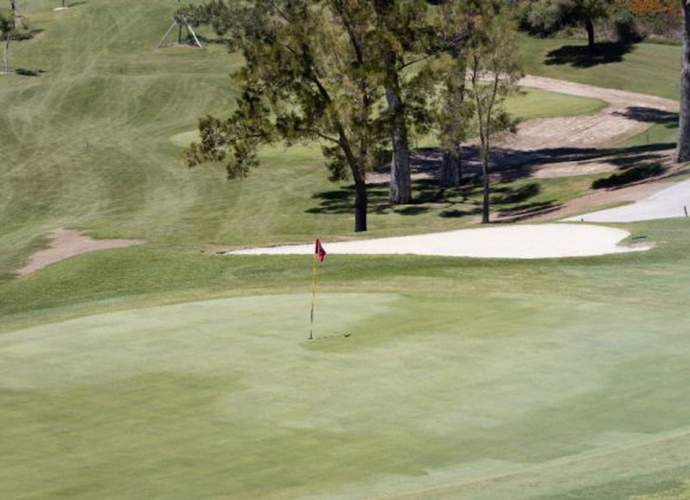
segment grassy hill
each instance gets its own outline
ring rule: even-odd
[[[157,43],[170,25],[172,7],[168,1],[134,2],[84,2],[66,10],[53,10],[53,1],[32,2],[26,13],[33,29],[43,30],[35,39],[11,44],[11,67],[21,72],[1,77],[0,100],[5,111],[0,118],[2,166],[0,173],[0,221],[4,230],[0,238],[0,275],[8,276],[35,249],[45,244],[46,232],[60,226],[80,228],[100,237],[134,237],[165,246],[237,245],[302,240],[314,235],[333,236],[351,232],[351,200],[333,204],[331,198],[340,187],[328,183],[316,147],[278,148],[265,153],[263,167],[242,183],[226,183],[221,165],[188,171],[179,160],[179,137],[194,129],[197,119],[207,113],[227,113],[232,109],[234,90],[228,76],[241,62],[221,45],[208,43],[204,49],[166,47],[156,51]],[[589,112],[599,106],[593,101],[535,92],[513,105],[522,117]],[[372,230],[385,233],[413,231],[421,224],[431,228],[455,227],[459,221],[437,217],[444,207],[430,206],[429,213],[414,217],[372,213]],[[384,188],[374,193],[374,206],[385,199]]]
[[[315,341],[307,341],[310,261],[299,257],[219,257],[200,250],[253,244],[353,237],[348,183],[331,185],[315,147],[266,149],[261,167],[243,182],[227,182],[220,164],[189,170],[179,160],[180,146],[191,138],[198,116],[231,111],[234,90],[228,74],[242,62],[220,46],[155,48],[170,24],[174,1],[88,0],[56,12],[57,1],[33,0],[24,8],[39,36],[11,45],[11,68],[23,71],[0,77],[0,416],[0,499],[20,499],[419,498],[629,499],[635,495],[680,494],[690,471],[688,401],[688,295],[690,291],[690,240],[685,219],[628,225],[634,236],[657,243],[654,251],[604,257],[526,262],[418,257],[354,257],[330,255],[319,271]],[[546,53],[575,41],[524,41],[530,72],[670,96],[677,48],[640,45],[622,55],[622,60],[585,68],[545,64]],[[385,185],[372,188],[371,235],[404,234],[471,225],[472,191],[453,193],[440,201],[433,183],[415,183],[418,205],[385,208]],[[12,275],[57,227],[82,229],[97,237],[144,238],[145,246],[79,255],[20,279]],[[523,118],[593,112],[601,103],[534,92],[511,105]],[[594,176],[539,181],[541,199],[566,199],[588,189]],[[505,181],[506,193],[535,181]]]

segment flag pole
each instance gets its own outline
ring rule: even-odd
[[[309,340],[313,340],[314,311],[315,305],[316,278],[316,264],[318,256],[315,252],[312,257],[312,277],[311,300],[310,325],[310,333]]]
[[[323,262],[326,252],[321,244],[320,240],[316,239],[312,262],[312,287],[311,300],[310,329],[310,333],[309,340],[313,339],[314,312],[315,304],[316,276],[317,259],[319,262]]]

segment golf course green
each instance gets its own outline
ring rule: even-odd
[[[192,140],[198,117],[231,112],[236,89],[228,74],[242,62],[201,28],[202,49],[157,45],[172,21],[173,1],[87,0],[56,11],[59,2],[35,0],[21,4],[37,36],[10,45],[10,74],[0,76],[0,418],[0,500],[58,499],[101,500],[270,499],[565,499],[678,500],[690,498],[690,237],[688,218],[615,225],[655,248],[649,251],[605,256],[524,261],[437,257],[328,255],[317,271],[313,337],[310,341],[311,256],[217,256],[216,250],[257,245],[325,241],[353,239],[351,183],[330,184],[317,146],[273,147],[262,151],[262,165],[241,182],[226,181],[223,164],[188,169],[180,159],[181,148]],[[528,72],[674,98],[679,47],[639,43],[620,63],[558,72],[544,63],[544,54],[568,40],[524,40]],[[385,207],[386,185],[371,186],[370,238],[473,227],[481,193],[476,185],[439,195],[435,184],[415,180],[415,206]],[[22,277],[15,274],[36,251],[49,247],[51,230],[76,229],[96,238],[141,238],[146,244],[73,256]],[[520,204],[509,196],[532,185],[530,203],[561,203],[590,192],[601,173],[574,177],[504,179],[495,186],[497,210]],[[593,113],[603,107],[600,101],[532,90],[509,104],[522,119]],[[651,137],[666,142],[669,132]]]

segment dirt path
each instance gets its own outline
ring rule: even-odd
[[[609,149],[613,143],[641,133],[656,123],[676,122],[680,104],[673,100],[636,93],[528,75],[520,82],[522,86],[601,100],[608,103],[607,107],[592,115],[531,120],[522,124],[517,134],[502,144],[496,163],[503,162],[513,167],[522,166],[531,177],[540,178],[571,176],[615,171],[622,165],[640,165],[652,163],[666,164],[669,173],[673,173],[676,168],[672,160],[673,150],[656,150],[633,152],[622,156],[619,151]],[[608,204],[640,200],[666,187],[666,183],[649,182],[618,189],[597,191],[541,213],[527,214],[531,220],[551,220],[586,211],[590,208]]]
[[[51,248],[37,252],[33,255],[26,266],[15,272],[20,276],[25,276],[45,267],[70,257],[94,251],[115,248],[120,248],[144,244],[144,240],[95,240],[88,237],[77,231],[62,229],[57,229],[51,233]]]

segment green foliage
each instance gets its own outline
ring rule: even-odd
[[[270,110],[261,98],[260,93],[247,84],[244,89],[235,112],[229,119],[221,120],[209,115],[199,121],[200,142],[191,144],[183,153],[184,159],[189,166],[193,167],[207,161],[220,162],[227,160],[226,167],[228,178],[232,179],[246,177],[250,168],[258,166],[258,147],[274,142],[276,136],[275,125],[269,120]],[[232,155],[230,159],[227,158],[228,154]]]
[[[561,29],[565,21],[564,17],[564,13],[559,3],[552,0],[530,0],[521,4],[518,10],[518,17],[520,28],[525,31],[534,36],[549,36]]]
[[[518,9],[518,19],[521,28],[531,34],[539,36],[548,36],[554,34],[565,26],[572,26],[579,25],[585,27],[589,33],[593,29],[593,25],[597,20],[608,17],[612,13],[613,0],[527,0]]]
[[[243,89],[237,101],[238,109],[232,117],[224,121],[208,118],[200,123],[201,142],[191,146],[185,153],[186,162],[192,166],[204,161],[216,161],[231,156],[227,169],[230,177],[245,176],[250,166],[255,165],[258,147],[279,138],[287,143],[324,141],[331,145],[322,150],[330,160],[331,178],[341,179],[346,164],[358,188],[358,200],[356,204],[356,230],[366,230],[366,199],[365,176],[371,165],[372,156],[381,143],[378,139],[380,130],[374,106],[381,94],[370,66],[374,57],[369,39],[375,31],[373,25],[367,24],[361,8],[352,10],[339,3],[303,2],[286,1],[273,3],[234,4],[221,8],[215,3],[207,15],[224,17],[218,32],[229,34],[244,56],[246,66],[235,74]],[[197,17],[207,22],[211,18]]]
[[[506,98],[518,91],[517,83],[523,74],[517,57],[516,46],[512,32],[507,28],[508,20],[502,16],[487,17],[484,23],[473,30],[468,54],[469,96],[473,100],[476,114],[477,131],[480,141],[480,151],[484,191],[482,213],[482,223],[489,223],[489,158],[492,142],[498,134],[515,131],[516,122],[506,111],[504,105]]]
[[[15,30],[15,15],[13,11],[9,9],[2,8],[0,11],[0,33],[4,39],[5,36]]]

